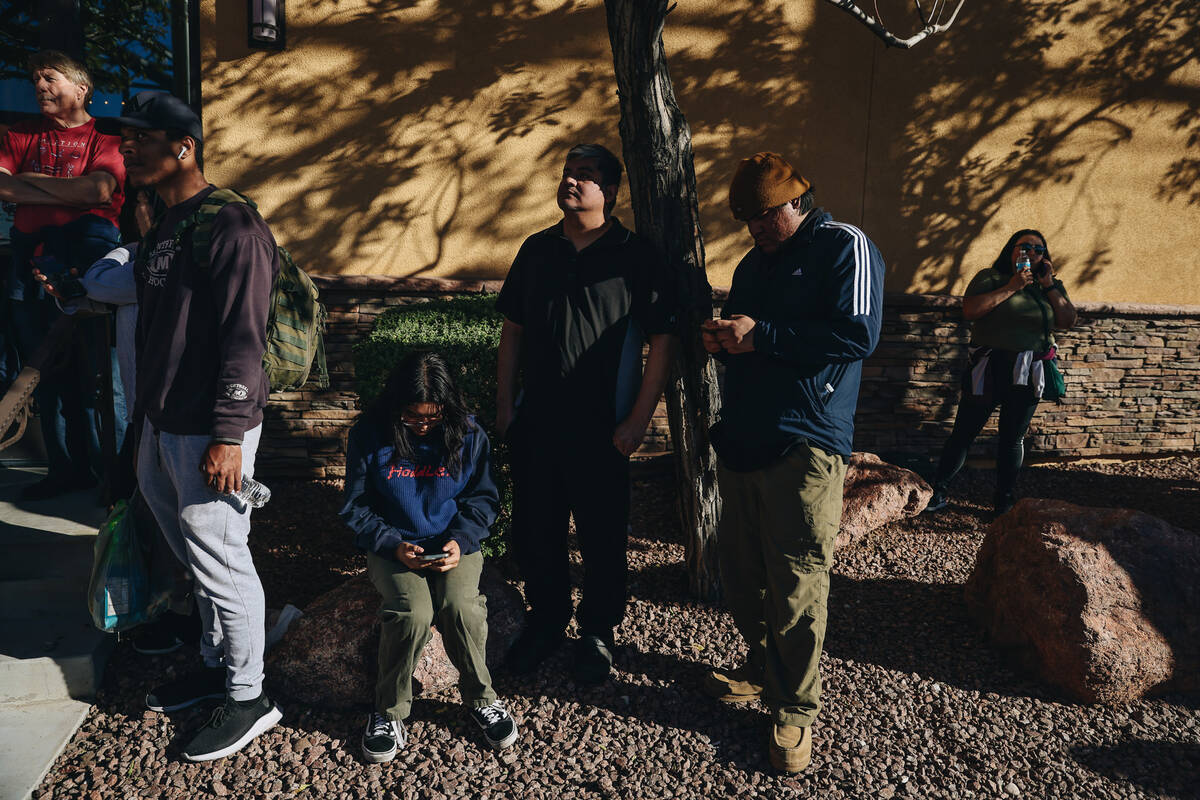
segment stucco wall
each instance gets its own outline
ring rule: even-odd
[[[725,286],[748,240],[726,211],[726,184],[737,159],[763,148],[785,152],[816,183],[820,203],[873,236],[887,259],[890,291],[959,292],[1018,226],[1045,231],[1063,278],[1080,301],[1200,304],[1200,193],[1194,187],[1200,167],[1199,3],[1138,0],[1038,0],[967,4],[953,29],[908,51],[888,50],[863,28],[824,0],[682,0],[668,19],[665,37],[679,101],[691,124],[711,283]],[[501,278],[525,235],[557,219],[552,192],[566,147],[580,140],[600,140],[619,150],[615,89],[602,4],[599,0],[425,0],[388,5],[366,0],[322,0],[288,5],[286,52],[247,50],[244,1],[204,0],[200,27],[209,178],[244,190],[257,199],[279,238],[316,271],[330,273]],[[897,28],[911,21],[911,2],[880,0],[884,19]]]

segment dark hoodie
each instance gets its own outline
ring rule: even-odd
[[[194,261],[190,234],[184,234],[181,242],[174,238],[175,229],[216,187],[211,186],[166,211],[153,242],[142,242],[150,254],[135,269],[139,307],[136,342],[137,366],[136,411],[144,413],[155,429],[176,434],[209,436],[218,441],[241,442],[244,432],[260,424],[270,388],[263,366],[272,285],[279,270],[277,247],[269,228],[254,209],[243,203],[230,203],[220,210],[211,226],[210,266],[203,270]]]
[[[363,550],[394,560],[397,547],[404,542],[418,543],[425,549],[441,546],[446,540],[455,539],[462,555],[478,552],[499,512],[499,493],[491,474],[489,439],[471,416],[462,446],[460,471],[453,473],[445,466],[448,459],[439,429],[415,440],[413,461],[396,459],[387,427],[369,415],[360,419],[349,432],[344,501],[340,516],[353,532],[356,545]]]

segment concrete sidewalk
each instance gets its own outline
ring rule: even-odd
[[[90,489],[39,502],[19,501],[20,488],[39,479],[46,471],[42,468],[9,464],[0,465],[0,546],[4,555],[0,565],[0,800],[26,800],[86,715],[115,637],[94,629],[87,609],[86,592],[96,531],[106,515],[95,503],[98,490]]]

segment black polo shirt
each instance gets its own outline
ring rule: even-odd
[[[579,252],[563,233],[563,222],[528,237],[519,250],[495,305],[504,316],[523,327],[519,363],[522,390],[518,402],[521,415],[610,428],[629,414],[640,388],[642,346],[647,336],[673,332],[676,321],[673,282],[663,260],[650,242],[625,228],[614,217],[609,231]]]

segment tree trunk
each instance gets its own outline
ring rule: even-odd
[[[692,591],[703,600],[715,600],[720,589],[716,557],[716,526],[721,507],[716,480],[716,459],[707,434],[720,404],[714,364],[700,343],[699,322],[712,316],[712,295],[705,268],[689,127],[675,99],[661,38],[668,0],[606,0],[605,5],[621,108],[620,130],[637,232],[654,242],[675,270],[681,299],[680,324],[681,343],[666,394],[678,487],[680,522],[687,538],[686,557]]]

